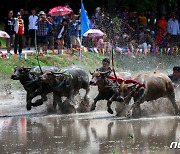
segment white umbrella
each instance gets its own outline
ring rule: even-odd
[[[92,34],[92,36],[97,37],[98,36],[102,36],[106,34],[101,31],[102,30],[96,29],[90,29],[85,33],[82,35],[86,37],[89,35],[87,34]]]
[[[10,37],[5,31],[1,31],[0,29],[0,37],[6,38],[10,38]]]

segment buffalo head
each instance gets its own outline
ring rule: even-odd
[[[129,98],[133,97],[134,93],[136,92],[137,88],[138,85],[135,83],[130,83],[126,84],[125,82],[122,82],[119,87],[119,96],[117,98],[118,101],[121,102],[126,102],[124,101],[131,99]]]
[[[42,82],[52,84],[53,81],[57,79],[55,78],[58,77],[60,78],[63,73],[61,72],[53,72],[48,70],[46,71],[40,76],[37,78]]]
[[[11,79],[16,80],[22,80],[26,78],[28,76],[31,69],[31,67],[14,67],[14,73],[11,77]]]
[[[95,85],[100,86],[98,85],[103,85],[106,77],[110,74],[111,70],[109,71],[104,72],[96,71],[92,73],[91,71],[90,73],[92,76],[92,78],[90,82],[90,85]]]

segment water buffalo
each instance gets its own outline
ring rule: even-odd
[[[15,80],[19,80],[20,82],[23,86],[27,93],[26,97],[26,101],[27,105],[26,106],[27,110],[31,110],[31,106],[38,106],[43,104],[43,102],[47,100],[47,99],[46,95],[51,92],[52,92],[48,84],[43,83],[39,82],[38,77],[40,74],[40,69],[37,67],[32,68],[22,67],[15,67],[14,69],[14,73],[11,77],[11,79]],[[49,70],[55,72],[59,70],[57,67],[51,66],[44,66],[43,68],[42,66],[42,71]],[[32,102],[32,99],[39,95],[41,95],[41,99],[36,100],[33,104]]]
[[[43,84],[44,83],[48,84],[55,93],[60,97],[59,102],[60,100],[59,105],[63,103],[62,102],[61,97],[63,96],[67,97],[68,100],[74,101],[74,96],[78,93],[80,89],[85,89],[86,91],[86,93],[84,97],[84,100],[81,105],[82,105],[86,106],[84,110],[89,106],[87,95],[89,91],[89,79],[88,75],[81,67],[77,66],[68,66],[70,67],[62,68],[60,72],[53,73],[52,71],[45,71],[45,73],[39,77],[39,78]],[[56,102],[53,104],[56,109],[57,102],[56,104]],[[61,108],[65,110],[65,109],[62,105]]]
[[[175,94],[172,81],[170,79],[168,76],[162,73],[158,72],[157,72],[152,75],[144,73],[142,73],[136,76],[133,81],[138,81],[133,83],[132,82],[128,83],[122,83],[120,86],[119,90],[119,94],[118,98],[119,96],[123,102],[124,101],[128,102],[133,96],[134,102],[129,112],[128,111],[128,116],[132,116],[130,115],[136,116],[140,116],[141,114],[140,108],[140,104],[144,103],[144,101],[150,101],[155,100],[161,97],[167,97],[171,102],[175,110],[175,114],[179,114],[179,110],[175,100]]]
[[[118,77],[118,82],[114,82],[116,81],[114,77],[109,75],[114,75],[110,72],[112,71],[103,72],[95,71],[96,72],[92,73],[91,72],[92,78],[90,82],[90,85],[97,85],[98,87],[99,92],[97,96],[95,98],[93,103],[91,107],[91,111],[95,110],[96,106],[96,103],[100,100],[108,100],[107,107],[109,108],[107,109],[109,113],[111,113],[113,112],[110,106],[113,100],[114,101],[118,101],[117,97],[113,97],[118,91],[117,87],[120,83],[124,81],[124,78],[127,79],[131,78],[131,74],[127,72],[119,72],[117,73]],[[110,98],[111,99],[111,103],[110,104],[110,100],[109,102]]]

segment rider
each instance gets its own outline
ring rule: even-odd
[[[112,70],[110,66],[110,62],[109,58],[104,58],[102,61],[102,67],[98,68],[97,71],[104,72],[110,71],[111,73]]]
[[[173,83],[178,84],[180,84],[180,66],[176,66],[174,67],[173,68],[173,74],[170,74],[169,77]]]

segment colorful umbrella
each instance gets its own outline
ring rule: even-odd
[[[10,38],[10,37],[5,31],[1,31],[0,29],[0,37],[6,38]]]
[[[71,13],[72,11],[73,13],[72,9],[64,6],[58,6],[53,8],[49,11],[49,15],[50,14],[53,16],[63,16]]]
[[[87,34],[92,34],[93,37],[96,37],[105,35],[106,34],[101,31],[102,30],[96,29],[90,29],[85,33],[82,35],[86,37],[89,35]]]

